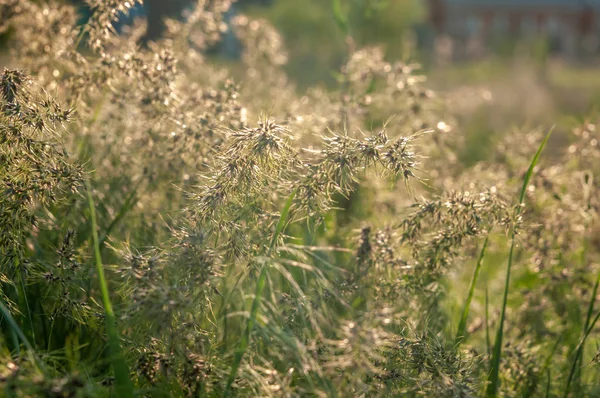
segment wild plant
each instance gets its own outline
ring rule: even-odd
[[[226,28],[222,21],[231,1],[200,1],[184,21],[167,20],[164,39],[139,45],[145,30],[140,20],[117,37],[112,23],[133,4],[129,1],[90,2],[93,12],[88,24],[77,28],[75,8],[60,3],[0,1],[3,26],[12,26],[11,62],[24,69],[6,69],[0,82],[0,286],[0,386],[7,395],[94,396],[367,396],[592,395],[595,385],[598,255],[598,144],[596,125],[589,120],[563,137],[567,147],[552,142],[530,162],[543,139],[541,131],[512,131],[494,138],[489,157],[474,164],[463,164],[459,155],[465,140],[451,106],[430,90],[416,63],[386,61],[383,49],[349,47],[334,90],[315,87],[300,95],[284,68],[288,56],[283,39],[267,21],[240,16],[233,27],[245,47],[239,65],[217,65],[205,54]],[[511,279],[501,273],[509,260]],[[495,347],[489,335],[502,334]]]

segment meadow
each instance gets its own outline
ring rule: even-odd
[[[25,0],[0,0],[0,29],[9,31],[7,65],[0,77],[0,397],[600,397],[600,222],[600,126],[593,105],[596,74],[551,64],[542,78],[535,60],[425,70],[406,53],[394,58],[360,28],[360,19],[332,0],[326,33],[333,29],[341,42],[331,60],[340,62],[339,70],[323,80],[309,72],[294,80],[302,64],[289,62],[310,52],[287,51],[284,38],[268,19],[239,15],[231,26],[245,48],[239,62],[229,65],[205,55],[224,31],[223,16],[231,2],[202,0],[185,22],[170,20],[164,39],[139,46],[145,28],[140,20],[118,35],[111,26],[133,4],[129,0],[91,0],[91,19],[80,26],[76,10],[68,4]]]

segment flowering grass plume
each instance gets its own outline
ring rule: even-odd
[[[10,65],[0,77],[0,391],[6,396],[115,396],[122,380],[130,380],[137,396],[275,397],[432,396],[592,396],[598,392],[598,282],[600,251],[598,232],[600,154],[597,122],[591,117],[558,137],[529,172],[528,167],[543,138],[541,130],[515,130],[494,136],[484,157],[467,163],[461,155],[469,140],[461,133],[460,116],[446,98],[431,91],[416,63],[387,61],[383,49],[350,45],[333,88],[314,87],[301,94],[284,69],[288,58],[282,36],[266,21],[239,15],[229,27],[223,21],[232,1],[198,1],[184,21],[167,20],[164,38],[142,44],[145,26],[140,20],[116,35],[114,23],[135,4],[130,1],[89,1],[92,17],[80,28],[75,7],[57,2],[0,0],[0,29],[9,31]],[[206,53],[229,28],[240,37],[244,53],[236,65],[219,65]],[[124,366],[114,367],[105,321],[109,319],[112,340],[118,334]],[[489,334],[501,327],[503,346],[493,347]],[[510,260],[513,274],[507,285],[501,271]],[[115,318],[101,303],[109,293]],[[498,375],[493,389],[487,381],[492,367]],[[517,200],[525,179],[523,200]]]

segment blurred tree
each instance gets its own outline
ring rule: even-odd
[[[332,0],[274,0],[274,4],[266,11],[249,7],[246,11],[253,16],[266,16],[282,34],[290,51],[288,69],[290,75],[296,79],[301,86],[308,86],[317,82],[334,83],[331,71],[337,70],[347,56],[347,49],[344,35],[336,25],[333,13]],[[343,11],[347,16],[350,33],[358,46],[377,44],[383,45],[389,59],[399,59],[404,53],[404,40],[406,32],[419,23],[425,20],[426,8],[421,0],[340,0]]]
[[[159,39],[162,35],[165,29],[165,25],[164,21],[166,17],[180,17],[185,9],[193,7],[195,2],[194,0],[144,0],[144,6],[148,21],[148,25],[147,32],[144,38],[145,41],[151,41]],[[236,5],[242,6],[249,5],[257,5],[264,6],[272,4],[272,0],[237,0],[232,6],[232,11],[235,12],[236,8],[233,8]]]
[[[134,6],[131,12],[131,16],[146,16],[148,24],[147,30],[143,40],[146,42],[160,39],[166,28],[165,22],[165,18],[180,18],[185,10],[193,7],[197,0],[144,0],[142,5]],[[90,10],[85,0],[63,0],[66,2],[71,2],[79,8],[83,23],[90,16]],[[241,6],[254,5],[266,6],[272,4],[274,0],[237,0],[232,4]],[[124,16],[118,25],[130,23],[132,18],[125,18]]]
[[[144,0],[144,6],[148,23],[146,33],[143,39],[143,42],[159,40],[165,29],[165,17],[180,17],[185,8],[192,6],[193,1],[189,0],[171,0],[167,1],[163,0]]]
[[[333,14],[332,0],[238,0],[226,19],[231,19],[240,11],[255,17],[266,17],[282,33],[289,51],[288,73],[303,87],[322,82],[329,84],[335,83],[332,71],[337,70],[347,57],[347,48],[344,35],[336,26]],[[347,16],[349,32],[358,46],[379,44],[384,46],[388,59],[398,59],[406,54],[404,44],[407,31],[426,19],[426,4],[420,0],[340,0],[343,11]],[[159,39],[165,30],[164,17],[179,17],[187,7],[192,7],[196,0],[144,0],[144,6],[136,8],[132,13],[136,16],[146,16],[148,20],[148,27],[143,42]],[[236,58],[241,50],[240,43],[229,33],[224,39],[211,53]],[[84,0],[62,0],[72,2],[79,6],[84,21],[89,14]],[[130,23],[130,19],[123,19],[122,23]]]

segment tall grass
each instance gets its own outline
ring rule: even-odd
[[[108,339],[109,352],[115,379],[116,394],[121,397],[134,397],[134,392],[133,385],[130,378],[129,370],[120,346],[120,340],[116,325],[117,321],[112,308],[109,290],[103,267],[100,248],[100,242],[97,229],[96,211],[92,194],[92,187],[88,180],[86,180],[86,189],[89,208],[92,233],[92,243],[97,274],[105,312],[105,321]]]
[[[489,235],[486,235],[485,239],[482,246],[471,280],[468,290],[467,297],[463,309],[457,331],[456,338],[456,343],[459,344],[464,340],[466,336],[467,326],[468,317],[471,303],[473,298],[476,285],[479,275],[485,254],[486,249],[488,245],[489,239]]]
[[[269,264],[262,264],[259,276],[256,283],[256,288],[252,305],[244,332],[240,340],[239,345],[235,352],[235,356],[227,382],[224,395],[228,397],[231,393],[231,389],[237,375],[239,367],[250,342],[251,334],[257,319],[258,313],[266,282]],[[282,211],[270,241],[269,248],[270,251],[274,250],[276,246],[288,220],[290,211],[296,192],[297,191],[293,191],[288,198]]]
[[[225,66],[208,56],[222,34],[230,1],[201,1],[185,21],[170,20],[163,40],[137,45],[144,32],[141,23],[116,34],[113,24],[133,3],[124,0],[92,1],[92,16],[81,31],[75,9],[66,3],[11,0],[0,2],[0,28],[11,25],[11,61],[29,72],[8,68],[0,76],[0,395],[32,396],[265,397],[469,397],[482,395],[515,397],[592,394],[596,361],[584,364],[584,349],[598,342],[596,306],[600,249],[594,233],[600,208],[598,184],[591,176],[599,173],[598,125],[591,118],[560,132],[555,144],[535,129],[461,131],[472,114],[432,90],[415,62],[391,61],[382,46],[360,47],[361,37],[349,37],[335,87],[300,90],[287,74],[285,40],[267,21],[241,16],[230,23],[243,48],[241,59]],[[363,31],[357,12],[373,5],[335,1],[326,3],[344,36]],[[467,159],[462,155],[487,133],[485,156]],[[455,301],[450,292],[464,292],[457,326],[447,310]],[[509,244],[506,279],[496,278],[496,264],[505,264]],[[467,264],[474,265],[470,282],[454,277],[465,273]],[[538,161],[546,145],[553,150],[543,164]],[[475,294],[485,274],[484,296]],[[520,191],[518,204],[507,200]]]
[[[599,284],[600,286],[600,274],[597,278],[593,287],[584,325],[583,324],[580,340],[575,350],[575,354],[573,360],[568,377],[563,397],[567,397],[571,390],[571,384],[578,368],[582,366],[582,356],[586,340],[594,327],[600,315],[600,313],[592,320],[593,313],[597,295]]]
[[[17,340],[21,340],[21,341],[27,350],[27,354],[36,365],[41,372],[48,373],[44,364],[37,355],[35,350],[15,320],[12,316],[11,313],[4,303],[0,299],[0,310],[2,318],[6,320],[11,328],[12,333],[14,333],[15,338],[14,338],[17,348],[17,352],[19,352],[19,344]]]
[[[542,152],[548,141],[551,135],[553,130],[550,130],[543,139],[537,151],[533,157],[524,177],[522,186],[520,192],[518,204],[515,210],[513,220],[514,224],[511,233],[511,242],[509,254],[501,309],[499,322],[493,347],[493,351],[490,364],[490,372],[488,378],[489,384],[487,388],[487,397],[493,397],[497,396],[500,382],[499,378],[504,334],[504,324],[510,286],[510,279],[512,268],[517,232],[517,224],[524,206],[525,196],[531,179]]]

